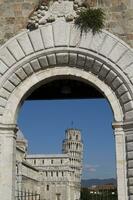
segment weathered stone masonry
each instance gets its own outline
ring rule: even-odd
[[[114,120],[113,125],[115,137],[116,151],[117,178],[118,184],[118,200],[133,200],[133,167],[132,163],[133,159],[133,78],[133,51],[128,45],[107,31],[102,31],[100,34],[92,35],[90,31],[87,35],[80,35],[79,31],[74,28],[73,22],[66,22],[64,18],[62,17],[53,22],[40,27],[36,30],[30,32],[26,30],[11,39],[0,48],[0,148],[0,177],[2,181],[0,181],[0,197],[4,200],[14,200],[15,190],[15,174],[16,136],[18,112],[22,103],[30,93],[34,89],[45,83],[64,77],[79,80],[91,84],[100,90],[104,96],[108,99],[114,114]],[[128,0],[128,4],[132,9],[132,2]],[[125,2],[124,0],[122,6]]]
[[[103,7],[106,13],[106,30],[116,35],[120,38],[125,41],[133,47],[133,4],[132,0],[88,0],[88,3],[93,7],[100,6],[98,7]],[[0,28],[1,26],[0,33],[0,44],[2,44],[10,38],[20,32],[24,29],[26,28],[28,22],[28,18],[30,14],[38,5],[39,0],[18,0],[20,1],[15,0],[9,1],[11,0],[0,0]]]

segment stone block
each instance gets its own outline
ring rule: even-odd
[[[133,101],[131,101],[125,104],[124,105],[124,109],[126,112],[132,110],[133,110]]]
[[[26,55],[28,55],[34,52],[32,45],[28,36],[26,32],[25,34],[20,35],[17,39],[21,47]]]
[[[133,142],[128,142],[127,145],[127,151],[130,152],[128,151],[133,151]]]
[[[8,48],[17,61],[18,61],[23,58],[25,57],[25,55],[19,44],[16,40],[12,40],[8,45]]]
[[[117,43],[111,51],[109,55],[109,59],[113,61],[113,62],[117,62],[124,53],[125,52],[127,51],[127,47],[121,44],[122,43]]]
[[[122,86],[121,84],[119,88],[117,88],[117,92],[119,96],[120,96],[128,91],[128,90],[124,84],[122,84]]]
[[[42,37],[44,44],[44,46],[47,50],[47,48],[51,48],[54,47],[54,42],[52,29],[52,25],[48,25],[46,26],[42,28],[41,29]]]
[[[35,59],[30,62],[30,63],[32,67],[32,68],[35,72],[41,69],[41,67],[37,59]]]
[[[85,49],[91,49],[91,45],[90,45],[93,37],[92,32],[88,32],[87,34],[85,33],[84,32],[81,37],[81,34],[80,36],[81,39],[80,40],[79,47]],[[80,31],[79,30],[79,32],[80,32]]]
[[[122,80],[118,77],[116,77],[112,83],[113,88],[116,89],[123,83]]]
[[[125,68],[124,72],[128,75],[129,78],[133,78],[133,63],[131,64],[126,68]]]
[[[89,46],[90,49],[96,52],[99,52],[101,47],[104,42],[105,37],[106,39],[106,34],[103,32],[99,32],[101,33],[98,33],[94,35],[93,36],[91,42]]]
[[[15,85],[14,85],[9,81],[8,80],[4,83],[3,87],[8,91],[11,92],[15,89]]]
[[[29,32],[29,36],[33,47],[35,51],[38,51],[44,49],[43,43],[40,31],[38,28],[37,30],[36,30]]]
[[[132,52],[131,51],[127,51],[121,58],[117,63],[122,69],[124,69],[132,63],[133,63],[133,59]]]
[[[52,65],[50,66],[55,65],[56,65],[56,58],[55,54],[50,54],[52,55],[48,55],[47,57],[49,65]]]
[[[133,168],[133,160],[129,160],[128,163],[128,168]],[[133,182],[133,178],[129,178],[132,180]]]
[[[30,64],[28,63],[24,65],[23,68],[25,72],[28,76],[32,74],[33,74],[33,70]]]
[[[6,23],[12,25],[10,24],[14,24],[15,20],[15,17],[13,17],[9,16],[9,18],[7,15],[6,19]]]
[[[5,65],[0,59],[0,74],[2,74],[3,75],[8,69],[7,65]]]
[[[99,53],[105,56],[107,56],[115,45],[116,45],[117,42],[116,39],[115,39],[109,35],[108,34],[105,38],[100,50]]]
[[[10,67],[11,66],[16,63],[16,62],[15,58],[14,58],[6,47],[4,49],[3,47],[0,51],[0,58],[6,65]]]
[[[60,19],[58,20],[57,21],[53,23],[53,27],[54,41],[56,47],[64,46],[68,46],[69,45],[70,29],[70,24],[65,22],[64,20]]]
[[[20,84],[21,80],[16,74],[12,74],[10,77],[10,79],[9,79],[11,83],[15,85],[16,86],[18,86]]]
[[[84,68],[86,57],[84,55],[78,54],[77,61],[77,66]]]
[[[16,73],[18,77],[22,80],[26,79],[27,75],[23,69],[21,68],[20,68],[14,73]]]
[[[99,72],[101,68],[102,64],[100,61],[95,60],[93,67],[91,69],[94,74],[98,75]]]
[[[2,97],[6,99],[8,99],[10,95],[10,92],[3,88],[1,88],[0,91],[0,97]]]
[[[98,75],[100,78],[100,79],[104,80],[108,73],[109,73],[110,69],[105,65],[104,64],[101,68],[101,69]]]
[[[129,92],[124,93],[120,98],[120,101],[124,104],[130,101],[131,101],[131,97]]]
[[[68,64],[68,53],[58,53],[57,55],[56,53],[57,64],[61,65],[62,64]]]
[[[94,58],[88,57],[86,57],[85,68],[85,70],[90,71],[91,71],[91,69],[93,66],[94,62]]]
[[[133,200],[133,195],[129,195],[129,200]]]
[[[22,5],[22,16],[25,16],[23,17],[28,16],[29,16],[29,11],[33,9],[33,4],[32,6],[31,2],[23,2]],[[19,0],[19,1],[20,1],[21,0]]]
[[[69,46],[72,47],[76,47],[74,46],[79,47],[80,42],[81,38],[80,31],[75,28],[74,24],[72,24],[71,27],[70,40]]]
[[[129,178],[128,181],[128,185],[133,186],[133,178]],[[133,165],[132,164],[132,166],[133,166]]]
[[[131,152],[127,152],[127,160],[133,160],[133,151]],[[132,172],[133,174],[133,169]]]
[[[39,58],[39,62],[42,68],[44,68],[48,67],[48,63],[47,58],[46,56],[43,56]]]
[[[77,54],[75,53],[70,53],[69,58],[69,65],[72,66],[76,66],[77,60]]]
[[[125,120],[129,121],[127,120],[133,120],[133,110],[126,112],[125,115]]]
[[[133,167],[132,169],[128,169],[128,175],[129,179],[131,177],[133,177]]]
[[[105,82],[109,84],[111,84],[116,77],[117,77],[116,73],[111,70],[111,72],[110,70],[108,74],[107,74]]]
[[[133,134],[130,134],[126,136],[126,142],[133,142]]]
[[[129,194],[132,195],[133,195],[133,186],[129,186]]]

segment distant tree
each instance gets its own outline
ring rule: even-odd
[[[90,193],[90,190],[87,188],[81,188],[81,200],[115,200],[119,199],[117,197],[117,189],[113,190],[103,190],[95,193],[94,191],[94,193]]]
[[[90,194],[88,188],[81,188],[81,200],[88,200],[90,196]]]

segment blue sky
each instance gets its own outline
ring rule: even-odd
[[[78,128],[82,130],[82,136],[84,144],[84,161],[83,178],[106,178],[115,177],[116,170],[115,169],[115,146],[113,132],[111,124],[113,120],[113,115],[110,107],[108,103],[104,98],[100,100],[69,100],[33,101],[25,101],[20,111],[18,122],[20,128],[28,140],[30,153],[61,153],[62,141],[64,138],[64,133],[67,128]],[[73,127],[72,126],[72,120],[73,122]]]

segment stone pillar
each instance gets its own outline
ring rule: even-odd
[[[16,165],[16,130],[16,125],[6,125],[0,124],[0,199],[3,200],[15,200],[15,181],[16,175],[15,177]]]
[[[124,125],[123,125],[126,137],[126,143],[127,159],[127,169],[128,185],[128,190],[129,200],[133,200],[133,122],[125,122]]]
[[[126,154],[126,150],[125,137],[125,133],[123,128],[123,124],[121,123],[113,123],[114,133],[115,138],[116,152],[116,164],[117,180],[117,186],[118,196],[118,200],[128,200],[127,183],[127,177]]]

